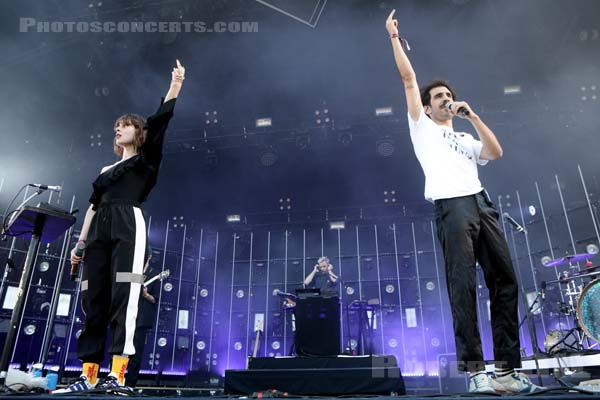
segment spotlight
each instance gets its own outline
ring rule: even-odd
[[[388,341],[388,343],[389,347],[394,348],[396,348],[398,344],[397,340],[393,338]]]
[[[441,342],[439,338],[435,337],[434,337],[431,339],[431,343],[432,347],[436,347],[436,348],[440,346]]]
[[[540,261],[543,266],[545,266],[550,262],[552,261],[552,258],[549,256],[543,256]]]
[[[277,152],[273,146],[267,146],[261,150],[259,155],[259,159],[262,166],[269,167],[274,165],[277,161],[279,157]]]
[[[279,209],[282,211],[287,210],[291,210],[292,207],[290,198],[286,198],[285,200],[282,198],[279,199],[279,205],[280,203]]]
[[[206,343],[203,341],[201,340],[196,343],[196,348],[201,351],[202,350],[204,350],[206,346]]]
[[[395,149],[395,145],[394,141],[390,138],[386,137],[386,138],[381,139],[376,142],[376,149],[378,154],[384,157],[388,157],[392,155],[394,153]]]
[[[315,118],[315,122],[317,125],[326,124],[330,123],[331,121],[329,110],[328,108],[321,108],[323,109],[318,109],[314,111]]]
[[[534,205],[530,205],[528,208],[529,213],[531,216],[535,216],[537,211],[535,206]]]
[[[350,286],[347,286],[346,289],[346,293],[349,295],[353,295],[355,292],[354,288]]]
[[[348,146],[352,143],[353,139],[352,133],[350,132],[342,132],[338,134],[338,141],[344,146]]]
[[[240,289],[236,292],[236,297],[240,299],[244,297],[245,295],[245,294],[244,290]]]
[[[505,86],[503,90],[505,96],[506,95],[513,95],[521,93],[521,86],[517,85],[512,85],[510,86]]]
[[[49,271],[47,270],[51,267],[50,266],[49,262],[45,261],[44,261],[40,263],[39,267],[39,271],[44,272]]]
[[[281,346],[279,341],[274,341],[271,346],[274,350],[278,350],[280,347]]]
[[[157,344],[159,347],[163,347],[166,346],[167,342],[167,339],[164,337],[160,337],[157,342]]]
[[[330,230],[340,230],[345,229],[345,221],[334,221],[330,222]]]
[[[236,343],[235,341],[234,348],[236,351],[240,351],[242,348],[242,343],[238,341]]]
[[[163,289],[167,292],[168,292],[172,291],[173,287],[173,284],[169,282],[166,282],[163,287]]]
[[[24,330],[23,330],[25,334],[29,336],[34,334],[36,331],[36,327],[34,324],[30,324],[26,326],[25,326]]]
[[[375,116],[377,117],[381,117],[393,115],[393,108],[390,106],[386,106],[388,107],[379,107],[375,109]]]
[[[255,120],[255,125],[257,128],[262,127],[268,127],[272,126],[272,119],[270,118],[260,118]]]
[[[207,289],[202,289],[200,292],[200,296],[204,298],[208,296],[208,294],[209,294]]]
[[[390,294],[395,292],[395,287],[391,284],[387,284],[389,285],[386,285],[385,289],[386,293]]]
[[[430,291],[433,291],[435,288],[435,283],[431,281],[428,281],[426,284],[426,289]]]
[[[598,254],[599,252],[599,248],[597,245],[593,244],[588,244],[586,247],[586,252],[592,254]]]
[[[218,122],[218,115],[217,111],[211,111],[213,112],[206,111],[205,114],[205,121],[206,125],[215,124],[219,123]]]
[[[236,222],[240,222],[241,220],[241,216],[238,214],[233,214],[231,215],[227,215],[227,222],[232,223]]]

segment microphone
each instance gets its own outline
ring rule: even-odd
[[[526,232],[524,228],[513,218],[512,218],[508,212],[505,212],[504,211],[503,216],[507,222],[508,221],[518,232]]]
[[[543,300],[545,299],[545,295],[546,285],[547,285],[546,281],[542,281],[541,283],[541,287],[540,291],[541,299]]]
[[[75,255],[79,257],[83,256],[84,252],[85,251],[87,246],[85,242],[81,241],[80,241],[76,243],[75,251]],[[75,264],[71,263],[70,277],[71,281],[76,281],[78,276],[79,263]]]
[[[464,117],[469,116],[470,114],[469,110],[468,110],[464,107],[460,107],[457,112],[459,114]],[[452,111],[452,107],[453,103],[452,102],[448,102],[445,104],[445,108],[449,111]]]
[[[29,186],[38,188],[44,190],[48,190],[56,192],[61,192],[62,188],[61,186],[51,186],[43,184],[39,184],[33,183],[35,184],[29,184]]]

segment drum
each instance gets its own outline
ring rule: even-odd
[[[587,336],[597,342],[600,342],[600,280],[596,279],[588,283],[583,289],[578,301],[577,308],[577,316],[581,327]]]

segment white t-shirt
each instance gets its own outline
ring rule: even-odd
[[[419,118],[416,122],[408,115],[410,134],[415,153],[425,174],[425,198],[431,202],[440,199],[452,198],[470,195],[480,192],[483,188],[478,177],[477,164],[486,165],[488,161],[479,159],[483,144],[468,133],[454,131],[448,127],[438,125],[429,118],[422,109]]]

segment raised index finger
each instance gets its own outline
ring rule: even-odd
[[[177,58],[176,60],[177,66],[178,68],[182,68],[182,66],[179,60]]]
[[[390,20],[392,19],[394,15],[396,10],[394,8],[389,15],[387,19]]]

